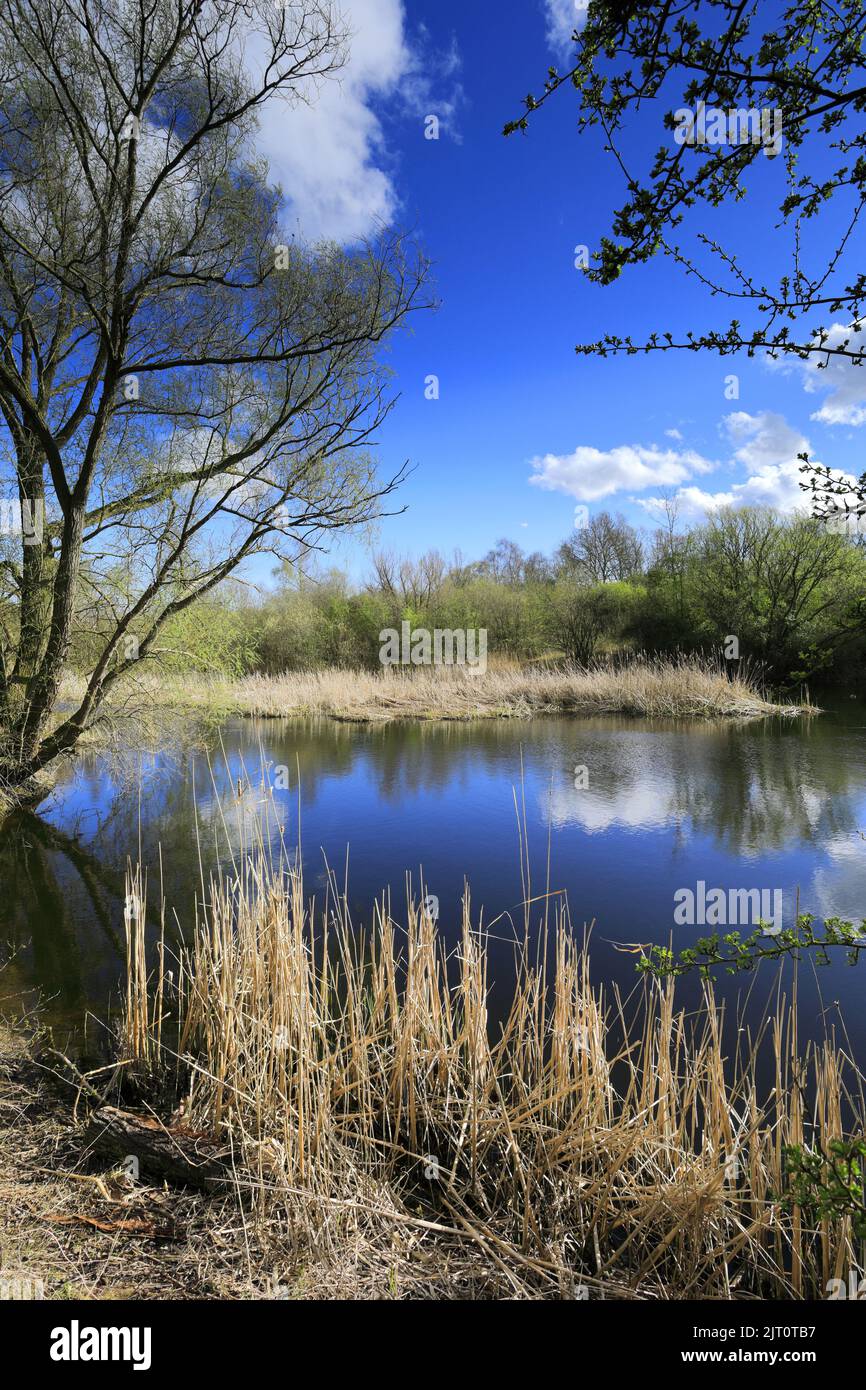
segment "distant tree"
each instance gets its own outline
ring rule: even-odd
[[[567,580],[559,580],[549,592],[548,606],[553,644],[562,648],[569,660],[585,667],[591,666],[598,654],[602,639],[616,637],[623,615],[625,596],[613,585],[579,586]]]
[[[677,622],[682,624],[686,611],[686,578],[692,545],[690,534],[678,531],[679,506],[675,497],[668,495],[662,499],[662,523],[656,531],[653,540],[648,569],[657,581],[663,576],[670,589]]]
[[[416,560],[409,557],[398,557],[389,552],[378,552],[373,555],[374,581],[373,587],[390,596],[403,607],[418,611],[425,609],[437,594],[443,583],[447,572],[446,562],[436,550],[426,553]]]
[[[257,118],[266,101],[305,101],[344,61],[346,35],[327,0],[289,0],[283,5],[221,0],[0,0],[0,470],[21,509],[21,536],[7,544],[0,570],[0,791],[34,800],[45,772],[77,746],[119,678],[156,650],[161,629],[259,551],[302,555],[334,530],[376,517],[399,478],[378,482],[368,445],[389,408],[379,346],[420,301],[426,268],[395,236],[350,251],[286,241],[280,225],[280,197],[252,152]],[[80,701],[54,720],[61,677],[87,595],[109,619]]]
[[[840,644],[861,635],[866,627],[866,565],[861,554],[844,536],[828,531],[818,519],[803,517],[782,517],[767,508],[726,509],[713,516],[694,536],[694,561],[689,573],[698,614],[708,636],[719,644],[728,633],[739,638],[740,654],[758,658],[778,674],[807,676],[827,664]]]
[[[605,510],[591,517],[588,523],[562,544],[557,551],[557,566],[561,573],[568,574],[585,583],[604,583],[631,579],[641,572],[643,561],[642,544],[635,529],[619,513],[615,518]]]
[[[506,538],[500,538],[494,547],[485,556],[480,564],[480,571],[497,581],[510,585],[519,585],[524,580],[525,557],[521,547],[517,543]]]
[[[526,584],[549,584],[553,578],[553,566],[551,561],[539,551],[535,551],[526,556],[523,565],[523,579]]]
[[[590,0],[583,26],[575,30],[573,60],[563,74],[551,67],[542,94],[525,98],[526,113],[504,127],[506,134],[527,129],[530,117],[565,88],[577,96],[577,132],[600,130],[628,191],[587,270],[589,279],[605,285],[661,251],[705,287],[708,295],[733,301],[737,313],[726,328],[689,332],[677,341],[661,327],[642,342],[611,334],[576,349],[586,354],[682,349],[729,354],[745,348],[825,362],[832,356],[860,364],[866,351],[862,322],[866,276],[852,260],[858,248],[854,235],[863,207],[866,172],[866,135],[862,119],[866,103],[866,10],[861,0],[793,0],[778,6],[751,0],[695,0],[650,4],[640,0]],[[781,186],[778,223],[772,233],[779,279],[771,280],[743,260],[753,234],[747,210],[742,211],[743,244],[721,245],[708,226],[708,210],[740,202],[746,195],[746,174]],[[772,143],[749,112],[765,113],[767,136],[776,112],[781,118],[782,180],[765,152]],[[705,138],[716,112],[734,116],[734,140]],[[641,145],[632,158],[623,147],[629,121],[640,111]],[[674,238],[689,232],[688,213],[701,207],[695,242],[685,246]],[[660,141],[647,161],[645,136],[657,110]],[[806,268],[809,247],[820,248],[812,268]],[[788,228],[786,260],[781,230]]]

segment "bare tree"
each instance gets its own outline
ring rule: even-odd
[[[650,568],[664,573],[670,581],[675,598],[675,607],[678,618],[682,619],[685,613],[685,581],[692,545],[690,534],[678,531],[680,512],[679,502],[671,491],[662,493],[662,523],[654,534],[649,564]]]
[[[441,588],[446,576],[446,562],[438,551],[430,551],[416,560],[406,557],[397,557],[389,552],[377,552],[373,557],[375,584],[380,591],[387,594],[402,606],[408,606],[417,611],[426,608]]]
[[[534,551],[527,555],[523,563],[523,582],[527,584],[548,584],[552,582],[553,576],[553,568],[550,560],[541,551]]]
[[[488,575],[499,582],[514,586],[518,585],[524,580],[525,558],[523,550],[517,543],[506,538],[500,538],[479,564],[480,572]]]
[[[637,533],[621,515],[614,517],[605,510],[592,517],[588,523],[560,546],[557,555],[560,570],[586,583],[604,583],[631,578],[640,573],[643,561],[643,549]]]
[[[47,770],[91,727],[110,689],[136,662],[154,653],[160,628],[258,551],[296,557],[321,544],[327,532],[375,517],[400,477],[378,483],[369,449],[389,408],[378,345],[422,300],[425,264],[396,236],[350,251],[287,240],[280,227],[281,197],[253,152],[257,119],[266,102],[307,102],[344,61],[345,37],[326,0],[79,0],[0,0],[0,437],[0,473],[22,522],[0,561],[0,787],[20,798],[37,799]],[[111,616],[77,708],[51,725],[70,642],[94,603]]]

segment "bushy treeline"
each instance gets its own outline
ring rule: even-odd
[[[415,560],[376,554],[368,581],[354,586],[337,570],[311,577],[287,566],[272,593],[252,599],[238,587],[186,613],[163,640],[163,659],[186,669],[212,669],[234,675],[251,672],[271,674],[320,666],[377,667],[383,631],[405,622],[430,629],[486,628],[489,657],[528,660],[563,657],[586,664],[620,651],[718,651],[765,664],[774,679],[796,681],[817,676],[854,678],[866,670],[866,550],[861,539],[837,533],[818,520],[746,508],[719,512],[703,524],[681,530],[673,512],[652,536],[642,536],[621,517],[602,512],[560,545],[553,555],[527,554],[513,541],[503,540],[481,560],[467,563],[431,552]]]

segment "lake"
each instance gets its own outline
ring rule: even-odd
[[[330,869],[348,896],[356,923],[370,922],[373,901],[390,888],[392,914],[399,921],[408,885],[436,896],[441,930],[455,937],[465,882],[471,886],[473,916],[490,925],[493,944],[492,1012],[505,1008],[513,938],[524,930],[517,806],[526,826],[532,894],[543,894],[549,869],[550,890],[566,895],[575,931],[594,921],[591,952],[594,980],[635,988],[635,957],[617,946],[654,941],[685,948],[713,928],[674,923],[675,895],[686,889],[781,890],[784,926],[792,925],[798,892],[802,911],[863,920],[866,904],[866,709],[847,698],[813,720],[711,724],[604,717],[372,725],[231,719],[190,747],[167,729],[166,746],[157,753],[127,749],[124,759],[89,750],[68,770],[39,821],[24,817],[2,833],[0,844],[0,937],[17,951],[1,980],[3,994],[42,995],[50,1022],[78,1029],[87,1009],[102,1018],[114,1000],[122,970],[124,867],[139,856],[148,867],[151,928],[156,923],[161,869],[169,935],[188,931],[202,878],[242,844],[263,804],[262,765],[273,792],[285,843],[293,853],[300,842],[307,893],[322,896]],[[851,969],[840,951],[838,962],[817,972],[807,961],[800,968],[801,1027],[804,1037],[847,1026],[855,1057],[866,1057],[866,1011],[861,1007],[866,964]],[[772,1009],[779,968],[764,964],[756,976],[721,977],[720,991],[752,1024]],[[682,999],[698,1004],[700,985],[682,981]],[[544,902],[530,909],[533,931],[544,920]]]

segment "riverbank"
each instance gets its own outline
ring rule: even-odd
[[[243,1268],[233,1259],[226,1268],[216,1230],[226,1203],[216,1204],[191,1191],[151,1189],[128,1182],[122,1171],[94,1165],[84,1140],[83,1109],[76,1082],[46,1058],[36,1061],[41,1048],[32,1032],[0,1020],[0,1299],[92,1300],[251,1297]]]
[[[519,718],[539,714],[621,713],[634,716],[739,719],[771,716],[792,717],[820,712],[812,705],[770,701],[755,678],[747,672],[738,677],[717,664],[690,659],[652,660],[637,658],[625,664],[588,670],[573,667],[535,668],[492,666],[483,672],[461,667],[386,669],[378,672],[334,669],[292,673],[277,677],[251,676],[232,681],[214,677],[143,674],[123,687],[123,700],[128,703],[137,691],[142,701],[185,709],[262,717],[312,716],[362,722],[401,720],[468,720],[484,718]],[[63,692],[68,700],[78,693],[79,683],[72,679]]]

